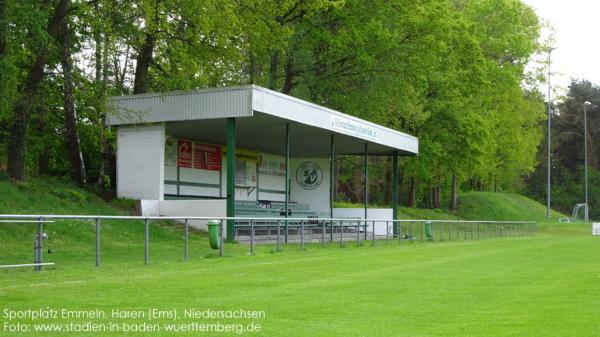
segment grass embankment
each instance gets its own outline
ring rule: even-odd
[[[399,207],[399,219],[405,219],[458,220],[456,219],[471,220],[512,221],[529,221],[548,222],[546,215],[546,206],[524,196],[512,193],[478,192],[466,192],[460,194],[458,198],[458,211],[451,211],[447,208],[437,209],[428,209],[404,207]],[[365,207],[361,204],[343,203],[336,203],[336,207],[358,208]],[[552,221],[559,221],[556,219],[567,217],[559,212],[552,211]]]
[[[45,257],[59,264],[38,274],[29,270],[0,270],[0,301],[3,309],[20,310],[45,308],[79,310],[100,310],[107,313],[107,319],[20,319],[10,322],[26,324],[33,330],[33,323],[55,323],[65,325],[72,322],[151,324],[200,322],[209,323],[260,324],[263,332],[243,334],[258,336],[595,336],[600,330],[600,268],[597,257],[600,253],[600,241],[590,235],[589,224],[546,224],[538,236],[486,240],[401,243],[380,241],[373,247],[367,244],[359,248],[350,242],[343,250],[334,244],[324,248],[312,244],[302,253],[295,244],[284,247],[282,253],[275,253],[272,246],[260,246],[256,256],[248,256],[243,245],[227,245],[228,258],[215,258],[203,233],[193,233],[189,262],[182,262],[181,228],[165,224],[153,225],[150,249],[150,265],[143,266],[143,229],[140,223],[107,222],[103,230],[103,266],[94,268],[93,224],[66,221],[47,225],[51,231],[50,246],[56,251]],[[0,263],[31,256],[32,227],[16,225],[0,230]],[[183,310],[188,308],[222,310],[257,310],[265,312],[266,317],[259,319],[195,319],[183,317]],[[123,212],[78,189],[87,201],[64,202],[61,213]],[[110,317],[113,309],[127,310],[176,309],[180,319],[119,319]],[[122,332],[88,332],[85,336],[230,336],[234,333],[164,332]],[[10,188],[14,197],[30,200],[32,205],[44,198],[60,205],[62,196],[34,196],[28,186],[14,187],[0,181],[0,189]],[[63,336],[67,333],[33,332],[9,333],[1,330],[0,336]],[[1,201],[0,205],[15,205],[11,212],[26,213],[18,208],[23,202]],[[14,252],[22,244],[25,255]],[[46,212],[55,208],[41,208],[35,213]],[[56,190],[74,188],[59,184]],[[34,194],[53,194],[45,189]],[[32,194],[30,199],[21,194]]]

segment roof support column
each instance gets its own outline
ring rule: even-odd
[[[285,130],[285,211],[285,218],[287,218],[289,213],[289,198],[290,194],[289,187],[289,170],[290,148],[289,125],[289,123],[286,123]],[[284,241],[287,245],[288,241],[288,223],[286,219],[284,227],[285,234],[284,232]]]
[[[329,198],[330,206],[330,218],[333,218],[334,198],[334,178],[335,156],[335,138],[334,134],[331,134],[330,139],[330,194]],[[330,241],[333,242],[333,220],[330,224],[331,231],[330,232]],[[323,231],[325,228],[323,225]]]
[[[364,215],[365,223],[366,225],[366,220],[368,217],[368,189],[369,185],[368,178],[368,143],[365,143],[364,152]],[[367,238],[367,226],[365,225],[364,239],[366,240]]]
[[[398,186],[398,151],[394,151],[392,158],[392,200],[393,220],[398,220],[398,203],[399,199]],[[398,229],[395,222],[392,223],[393,232],[393,236],[396,237],[398,236]]]
[[[236,156],[236,122],[235,118],[227,118],[227,162],[227,217],[235,217],[235,178]],[[230,243],[235,240],[235,220],[227,220],[227,239]]]

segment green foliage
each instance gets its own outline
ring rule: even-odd
[[[255,83],[330,107],[420,137],[420,157],[401,160],[402,190],[406,193],[409,179],[415,178],[417,199],[420,205],[434,207],[431,191],[447,196],[452,176],[456,176],[461,189],[512,190],[519,187],[522,176],[531,173],[536,162],[535,151],[541,139],[540,122],[544,119],[542,98],[539,92],[526,89],[535,86],[524,67],[530,57],[541,49],[538,41],[540,25],[534,11],[520,1],[395,0],[391,1],[327,0],[245,1],[102,0],[72,4],[68,19],[71,24],[72,53],[77,61],[74,68],[75,102],[78,118],[77,127],[89,181],[108,188],[115,183],[110,166],[114,148],[114,133],[104,126],[106,97],[131,93],[144,48],[150,47],[146,82],[148,91],[168,91],[246,83]],[[0,136],[4,136],[10,111],[23,85],[25,71],[41,48],[49,49],[45,72],[32,108],[28,138],[27,165],[29,174],[69,175],[70,163],[61,159],[66,157],[65,122],[63,115],[62,79],[55,42],[45,30],[54,3],[41,6],[34,1],[8,1],[5,24],[7,46],[5,55],[0,55]],[[360,175],[355,172],[362,167],[360,156],[340,160],[340,182],[337,194],[339,201],[359,202],[362,194]],[[370,185],[370,203],[390,204],[390,160],[378,158],[371,160]]]
[[[104,201],[95,194],[81,189],[74,185],[58,178],[36,178],[20,183],[16,183],[6,180],[0,180],[0,213],[7,214],[13,213],[22,214],[113,214],[119,213],[116,209],[107,205]]]
[[[584,142],[584,102],[588,101],[593,104],[587,108],[587,132],[589,176],[588,180],[590,211],[590,217],[595,220],[600,219],[600,191],[597,187],[599,183],[600,161],[597,148],[600,143],[600,114],[598,108],[600,104],[600,87],[584,80],[573,80],[570,85],[568,94],[564,101],[555,110],[561,112],[553,117],[552,136],[552,206],[570,215],[576,203],[585,203],[585,182],[584,163],[585,159]],[[539,146],[537,159],[538,165],[527,181],[527,193],[534,198],[541,201],[546,200],[547,144],[543,143]]]
[[[85,227],[79,222],[69,228],[86,234],[79,237],[72,231],[72,240],[63,241],[51,235],[49,243],[54,252],[45,258],[58,264],[38,274],[26,269],[0,271],[0,301],[7,310],[25,310],[38,307],[42,297],[45,306],[55,309],[84,310],[119,310],[177,309],[179,313],[188,308],[220,310],[265,310],[266,319],[254,321],[262,325],[262,334],[282,336],[458,336],[466,334],[492,336],[593,336],[598,326],[596,318],[600,313],[600,298],[594,290],[597,284],[599,244],[590,235],[589,225],[540,225],[540,234],[532,237],[483,240],[402,243],[378,241],[375,247],[368,245],[357,247],[349,244],[343,249],[336,245],[322,247],[318,244],[307,244],[307,250],[302,252],[297,245],[286,245],[282,253],[273,253],[271,244],[258,246],[255,256],[247,256],[248,245],[226,244],[227,258],[211,258],[206,238],[193,233],[190,248],[190,261],[183,263],[180,232],[173,231],[150,237],[150,265],[143,266],[143,244],[139,238],[141,226],[126,224],[108,224],[106,228],[101,268],[94,268],[94,245],[92,225]],[[1,235],[0,263],[25,261],[15,259],[13,243]],[[27,235],[25,256],[29,260],[31,253],[31,236]],[[115,319],[74,320],[108,324]],[[241,324],[247,321],[222,319],[222,323]],[[166,319],[156,319],[151,324],[174,323]],[[61,323],[48,319],[38,319],[37,323]],[[113,336],[106,332],[96,332],[96,336]],[[154,332],[155,336],[170,336],[163,332]],[[16,322],[30,324],[31,320],[14,320]],[[152,226],[152,235],[162,229]],[[138,325],[140,320],[124,320]],[[182,317],[176,323],[189,323]],[[130,233],[128,228],[134,228],[138,233]],[[348,317],[349,312],[361,314]]]

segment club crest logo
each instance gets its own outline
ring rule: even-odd
[[[308,190],[312,190],[317,188],[321,185],[323,178],[323,173],[319,165],[313,162],[308,161],[301,164],[298,168],[296,172],[296,180],[299,185],[304,189]]]

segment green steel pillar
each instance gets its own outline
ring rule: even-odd
[[[398,220],[398,203],[399,199],[398,190],[398,151],[394,151],[392,161],[392,200],[393,220]],[[398,234],[398,229],[394,222],[392,226],[393,230],[393,235],[396,237]]]
[[[365,223],[366,224],[367,215],[368,211],[368,189],[369,185],[368,178],[368,143],[365,143],[364,152],[364,215]],[[367,238],[367,233],[366,228],[367,226],[365,225],[365,230],[364,235],[365,241]]]
[[[235,217],[235,178],[236,156],[236,122],[235,118],[228,118],[227,121],[227,190],[227,217]],[[235,240],[235,220],[227,220],[227,238],[230,242]]]
[[[334,198],[334,178],[335,156],[335,138],[332,133],[330,141],[330,194],[329,198],[330,206],[330,218],[333,218]],[[330,224],[331,229],[330,236],[330,241],[333,241],[333,220]],[[322,228],[325,230],[325,227]]]
[[[290,148],[289,125],[289,123],[286,123],[285,132],[285,218],[289,217],[288,216],[289,210],[289,168]],[[284,232],[284,241],[287,245],[288,241],[288,223],[286,219],[284,227],[285,234]]]

